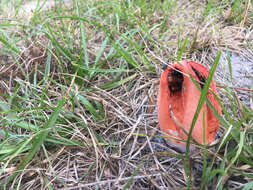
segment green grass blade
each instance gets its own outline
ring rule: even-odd
[[[41,130],[34,138],[34,142],[32,143],[32,147],[26,156],[19,165],[18,165],[16,170],[19,171],[24,169],[32,158],[33,158],[36,153],[46,138],[49,132],[49,128],[52,128],[54,125],[58,117],[60,112],[65,104],[66,100],[64,97],[63,99],[59,101],[58,105],[55,109],[53,113],[47,122],[43,127],[44,130]],[[13,174],[7,179],[7,184],[11,182],[19,173],[17,172]]]
[[[81,20],[95,25],[96,26],[102,29],[107,35],[110,39],[113,47],[120,55],[121,56],[130,64],[135,68],[139,68],[139,65],[129,53],[128,51],[124,50],[124,48],[120,47],[113,39],[113,33],[109,31],[106,27],[103,26],[99,23],[90,19],[89,19],[82,17],[83,18],[72,16],[60,16],[58,17],[53,17],[56,18],[65,18]]]
[[[99,86],[99,88],[104,89],[108,89],[106,90],[114,88],[123,84],[130,81],[136,77],[137,75],[138,74],[134,74],[130,76],[125,78],[126,79],[123,79],[119,81],[114,82],[110,82],[106,84]]]
[[[253,181],[252,181],[248,183],[243,187],[243,189],[241,190],[252,190],[253,188]]]
[[[108,37],[106,37],[101,46],[96,57],[94,65],[96,65],[97,64],[99,60],[102,55],[102,54],[104,51],[108,41]]]
[[[45,34],[50,40],[61,54],[65,56],[65,57],[71,61],[76,61],[76,59],[69,50],[68,50],[60,45],[60,44],[56,38],[52,29],[49,25],[46,24],[45,26],[47,27],[48,31],[44,30],[43,31]]]
[[[80,181],[86,177],[93,168],[95,165],[95,163],[92,163],[87,169],[84,173],[79,179],[79,181]]]
[[[48,47],[48,52],[46,62],[45,70],[44,73],[45,71],[44,78],[44,82],[45,80],[44,84],[46,84],[48,81],[49,76],[50,72],[51,63],[52,55],[51,50],[52,52],[52,44],[53,43],[49,42]]]
[[[74,62],[72,62],[72,65],[82,70],[84,70],[96,73],[114,73],[119,72],[117,73],[126,72],[130,72],[134,70],[120,69],[104,69],[94,68],[83,66],[79,64],[77,64]]]
[[[0,35],[0,42],[1,42],[9,49],[13,51],[18,54],[20,54],[20,49],[19,51],[18,47],[16,47],[16,45],[11,43],[11,42],[8,41],[8,39],[6,39],[6,35],[2,35],[4,34]]]
[[[136,35],[138,31],[137,29],[132,29],[130,30],[129,30],[122,34],[121,35],[120,33],[118,38],[114,40],[111,38],[110,38],[116,46],[119,46],[121,48],[125,47],[124,46],[127,42],[128,38],[134,37],[135,33]],[[115,49],[113,48],[115,47],[111,47],[111,48],[108,54],[107,53],[107,57],[113,56],[112,55]],[[109,33],[106,34],[108,35],[114,35],[111,32]],[[116,34],[118,33],[116,32],[115,32]]]
[[[107,37],[106,37],[101,46],[96,57],[95,62],[93,68],[94,69],[98,66],[98,62],[102,55],[102,54],[104,51],[109,38]],[[90,78],[94,77],[95,73],[96,72],[91,72],[90,74]]]
[[[140,169],[143,165],[143,163],[140,163],[137,167],[133,173],[130,177],[130,178],[123,187],[122,190],[124,190],[129,189],[129,188],[131,184],[134,179],[134,178],[137,174]]]
[[[220,174],[223,175],[224,174],[224,170],[220,169],[215,169],[211,171],[209,177],[208,181],[209,180],[211,180],[216,174]]]
[[[180,51],[178,51],[177,56],[177,61],[180,61],[185,50],[185,48],[188,42],[188,38],[186,38],[183,42],[183,44],[181,48],[180,47]]]
[[[243,132],[242,130],[240,133],[240,141],[238,145],[239,146],[235,156],[230,160],[229,164],[225,169],[224,174],[223,172],[223,177],[227,176],[228,171],[230,168],[235,162],[238,158],[242,151],[244,145],[245,135],[245,131]],[[222,183],[222,179],[224,178],[220,178],[219,183],[218,181],[217,187]]]
[[[206,5],[204,13],[202,15],[202,21],[206,20],[205,19],[209,14],[213,6],[213,0],[209,0],[207,5]]]
[[[26,140],[22,143],[19,145],[18,146],[15,152],[12,154],[11,155],[7,162],[3,165],[0,171],[0,176],[2,173],[7,167],[11,160],[12,160],[19,154],[23,152],[23,151],[27,149],[28,144],[32,141],[33,137],[30,137],[30,138]],[[17,174],[18,176],[18,173],[15,173],[12,175],[13,177],[13,180]],[[10,178],[7,179],[7,185],[12,179],[10,180],[9,180]],[[0,182],[0,189],[1,187],[2,186],[4,182]]]
[[[99,115],[94,107],[90,102],[91,101],[89,101],[84,97],[82,95],[78,94],[77,96],[85,106],[88,111],[89,109],[89,111],[94,117],[95,118],[100,119],[98,120],[102,120],[103,119],[101,115]]]
[[[187,158],[189,157],[190,143],[191,138],[193,129],[197,120],[198,116],[203,105],[206,99],[206,96],[209,90],[210,85],[215,71],[220,59],[221,51],[219,51],[209,72],[209,74],[206,81],[203,89],[201,93],[200,98],[198,103],[197,108],[194,115],[188,135],[186,147],[186,158],[184,162],[186,172],[187,176],[187,188],[190,189],[191,183],[190,175],[190,171]]]
[[[204,129],[206,129],[205,125],[206,127],[205,120],[205,110],[203,113],[203,141],[204,145],[203,156],[203,164],[202,177],[201,186],[200,190],[201,188],[202,190],[205,185],[205,180],[207,172],[207,149],[205,136],[206,130]]]
[[[95,101],[96,106],[98,109],[100,113],[102,118],[104,119],[105,117],[105,112],[103,107],[101,103],[97,101]]]
[[[130,64],[134,67],[137,68],[139,68],[138,62],[137,64],[136,62],[131,56],[129,53],[129,52],[118,46],[112,41],[114,49]]]
[[[87,51],[86,38],[85,32],[84,25],[82,20],[79,20],[80,24],[81,41],[83,43],[79,46],[82,47],[83,51],[84,58],[85,62],[85,64],[88,68],[89,64],[89,60]],[[77,1],[75,1],[75,5],[78,18],[79,17],[81,17],[80,15],[80,11],[79,6]]]
[[[228,64],[229,74],[230,72],[230,79],[232,83],[233,80],[232,67],[231,58],[230,51],[229,53],[227,46],[226,48],[226,52]]]

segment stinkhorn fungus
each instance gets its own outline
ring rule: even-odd
[[[161,130],[173,138],[171,141],[180,144],[185,144],[183,142],[174,139],[187,140],[188,136],[187,135],[190,129],[191,123],[195,113],[200,97],[201,92],[200,91],[193,82],[189,76],[190,73],[202,89],[209,72],[206,67],[196,62],[188,60],[185,60],[166,67],[162,73],[160,78],[160,82],[158,98],[158,119]],[[203,144],[205,139],[205,143],[209,144],[213,142],[219,125],[219,121],[206,103],[204,103],[192,132],[192,137],[197,143]],[[221,109],[213,93],[217,93],[215,82],[212,79],[207,96],[208,99],[219,114],[221,114]],[[205,134],[203,134],[203,126],[205,126]],[[205,118],[205,124],[203,124],[203,118]]]

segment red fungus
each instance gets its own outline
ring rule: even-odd
[[[161,130],[171,136],[175,138],[183,140],[187,140],[187,133],[189,132],[191,123],[197,107],[199,100],[200,96],[200,92],[190,78],[188,74],[190,73],[193,77],[199,84],[202,89],[208,74],[208,69],[202,65],[196,62],[188,60],[184,60],[179,63],[176,63],[171,66],[166,67],[161,75],[160,80],[160,84],[158,98],[158,118]],[[203,145],[203,112],[205,115],[205,134],[206,144],[209,144],[214,141],[215,135],[218,129],[219,121],[206,103],[204,103],[197,120],[192,133],[192,136],[195,141]],[[212,79],[209,91],[207,97],[214,107],[219,114],[221,114],[221,109],[215,97],[210,90],[217,94],[215,82]],[[172,140],[174,142],[179,143],[182,141]]]

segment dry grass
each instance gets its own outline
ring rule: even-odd
[[[8,36],[8,44],[0,44],[0,67],[1,119],[0,142],[3,148],[0,148],[0,189],[60,189],[64,190],[79,189],[187,189],[187,178],[182,158],[183,153],[179,152],[166,141],[158,126],[156,111],[156,101],[161,65],[165,63],[170,64],[178,59],[193,59],[211,68],[218,49],[233,52],[245,57],[252,62],[253,58],[252,47],[253,42],[252,7],[244,1],[243,13],[249,15],[239,20],[238,11],[233,12],[231,4],[227,1],[214,1],[214,7],[205,14],[208,6],[204,1],[167,1],[169,2],[158,1],[159,8],[143,8],[145,3],[141,6],[131,1],[129,7],[121,1],[89,1],[88,6],[81,2],[79,6],[83,13],[84,17],[96,22],[108,29],[112,36],[107,31],[91,22],[84,22],[85,34],[87,38],[86,44],[82,43],[82,34],[79,17],[66,18],[77,14],[76,4],[70,4],[66,7],[50,6],[48,10],[39,11],[29,16],[30,20],[16,23],[16,18],[22,18],[22,15],[1,15],[2,19],[8,17],[12,21],[2,20],[0,24],[9,26],[0,30],[3,36]],[[237,142],[231,136],[219,150],[218,146],[206,150],[202,147],[191,153],[188,159],[191,170],[191,189],[200,189],[202,179],[204,150],[207,151],[207,163],[213,165],[212,170],[218,169],[225,170],[234,157],[230,155]],[[222,179],[221,184],[224,189],[239,189],[252,180],[252,156],[245,150],[230,168],[226,176],[216,174],[213,179],[205,183],[204,189],[216,189],[218,181]],[[68,97],[54,125],[48,128],[50,132],[34,155],[20,172],[15,170],[28,154],[36,142],[36,137],[51,117],[59,100],[69,91]],[[246,114],[252,115],[252,111],[246,112],[244,106],[250,106],[250,92],[244,92],[246,97],[242,102],[236,100],[237,95],[230,99],[231,91],[220,89],[222,103],[231,114],[237,109],[233,119],[236,122],[244,119]],[[252,119],[250,116],[242,123],[238,133],[245,130],[247,147],[252,146]],[[229,85],[221,70],[217,70],[216,81],[222,85]],[[96,69],[86,72],[74,65],[86,63],[85,50],[88,56],[89,69]],[[225,126],[221,126],[217,136],[221,141],[225,140],[223,135],[230,132]],[[117,71],[112,73],[99,71],[99,69],[116,69],[129,70],[126,72]],[[16,171],[18,175],[9,184],[5,183]],[[23,126],[16,124],[17,120],[26,122]],[[189,39],[184,48],[184,39]],[[49,54],[52,58],[48,65]],[[74,77],[76,83],[70,83]],[[250,84],[246,84],[243,88],[248,88]],[[101,57],[97,56],[102,49]],[[105,36],[109,37],[106,44]],[[146,1],[155,4],[156,1]],[[233,120],[227,122],[232,125]],[[182,55],[178,56],[181,49]]]

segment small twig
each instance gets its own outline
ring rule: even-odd
[[[236,102],[238,106],[239,110],[239,114],[242,119],[243,117],[243,113],[242,109],[243,111],[242,104],[241,105],[240,101],[236,92],[234,92],[234,95],[236,99]]]
[[[178,126],[182,129],[186,136],[187,135],[188,137],[188,132],[186,131],[184,127],[181,123],[176,117],[173,113],[172,108],[170,103],[169,105],[169,112],[170,116]]]
[[[245,23],[247,18],[248,12],[250,5],[250,0],[248,0],[247,5],[245,6],[247,6],[244,12],[243,13],[243,19],[240,24],[240,27],[243,27]]]
[[[3,68],[0,73],[0,74],[8,72],[11,68],[12,67],[16,64],[14,63],[12,64],[8,67],[7,68]]]
[[[104,185],[110,183],[114,183],[118,181],[123,182],[121,181],[126,181],[132,178],[133,177],[124,177],[126,178],[119,179],[115,179],[100,181],[90,183],[82,184],[78,184],[77,186],[73,187],[62,188],[59,190],[72,190],[76,189],[81,188],[92,186],[99,185]],[[134,180],[146,178],[151,177],[158,177],[162,175],[167,175],[167,173],[158,173],[156,174],[146,175],[134,176],[133,178]]]
[[[253,89],[244,88],[232,86],[220,85],[216,84],[217,87],[223,88],[227,88],[239,90],[250,92],[253,92]]]
[[[250,93],[250,108],[253,109],[253,93]],[[251,86],[252,91],[253,90],[253,86]]]
[[[176,117],[173,113],[172,108],[170,103],[169,108],[170,116],[180,128],[181,130],[182,128],[182,130],[185,134],[186,135],[188,136],[189,135],[187,131],[186,131],[184,127],[181,123]],[[192,136],[192,140],[196,143],[197,143],[193,137]]]

